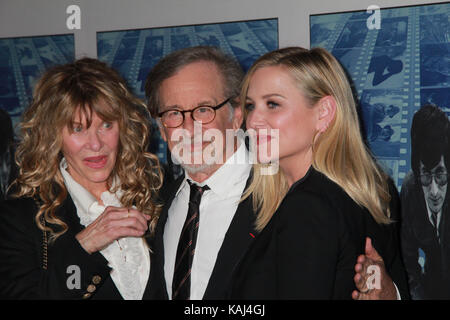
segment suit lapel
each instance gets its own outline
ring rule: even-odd
[[[57,209],[56,215],[60,218],[67,224],[68,228],[68,232],[76,234],[80,232],[85,228],[81,225],[79,216],[78,216],[75,205],[70,195],[68,193],[67,196],[62,205],[62,206]]]
[[[233,271],[252,242],[255,232],[254,228],[255,216],[253,210],[252,200],[251,196],[240,203],[238,207],[219,251],[214,268],[208,283],[203,299],[209,300],[218,299],[225,299],[226,291],[231,279]],[[251,179],[251,175],[247,181],[246,190]]]
[[[150,281],[148,281],[144,296],[144,299],[150,298],[155,299],[168,299],[166,283],[164,273],[164,264],[165,260],[164,255],[164,232],[165,226],[168,216],[168,212],[172,202],[184,178],[183,174],[167,188],[161,192],[164,204],[157,223],[154,236],[152,240],[148,241],[151,249],[152,249],[151,262]]]
[[[255,215],[253,211],[252,200],[251,196],[239,204],[218,254],[215,265],[206,289],[203,299],[224,299],[228,285],[230,282],[233,271],[250,245],[253,239],[254,229]],[[171,185],[165,193],[164,206],[159,218],[152,243],[152,251],[153,249],[150,285],[146,292],[150,291],[150,295],[145,295],[144,298],[168,299],[166,283],[164,273],[164,247],[163,238],[165,226],[168,216],[168,211],[175,196],[185,176],[181,176]],[[246,189],[251,181],[251,175],[247,181]]]
[[[67,196],[62,205],[58,208],[56,213],[58,217],[62,219],[67,225],[68,229],[67,233],[74,237],[85,228],[81,223],[77,211],[76,207],[69,193]],[[111,278],[108,278],[101,286],[101,295],[99,290],[97,296],[100,294],[100,299],[104,299],[104,297],[108,297],[108,299],[123,299],[123,298]],[[102,254],[99,251],[98,254]],[[96,299],[96,296],[93,297]]]
[[[68,226],[68,232],[74,233],[74,235],[82,231],[85,227],[80,223],[80,219],[76,211],[75,204],[69,194],[63,204],[58,210],[57,215],[64,220]],[[123,298],[112,280],[110,278],[110,290],[114,292],[114,295],[119,298]],[[148,298],[150,288],[149,283],[150,285],[150,274],[148,279],[144,293],[143,298],[144,299]]]

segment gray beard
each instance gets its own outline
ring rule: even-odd
[[[190,174],[195,174],[201,172],[207,172],[215,166],[218,165],[215,163],[210,164],[206,163],[194,164],[187,163],[183,163],[183,159],[179,158],[176,154],[171,154],[172,159],[173,163],[180,165],[180,166]]]
[[[200,172],[206,172],[210,171],[209,169],[213,167],[214,164],[209,164],[191,165],[187,165],[181,164],[182,167],[190,174],[196,174]]]

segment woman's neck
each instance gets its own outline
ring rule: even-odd
[[[96,183],[88,181],[82,180],[84,181],[77,181],[79,180],[77,176],[75,176],[71,175],[72,179],[73,179],[91,194],[98,201],[100,205],[103,205],[101,198],[102,193],[109,190],[107,181],[99,182],[101,183]],[[70,170],[69,173],[70,175]]]
[[[308,171],[312,164],[312,149],[304,154],[296,155],[282,159],[280,159],[280,167],[283,171],[288,183],[289,188],[297,181],[304,177]]]

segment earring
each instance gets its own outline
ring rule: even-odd
[[[330,123],[328,121],[321,129],[316,131],[313,137],[311,147],[313,152],[315,152],[314,147],[315,144],[318,137],[328,129]]]
[[[330,123],[328,121],[322,129],[321,132],[325,132],[328,128]]]
[[[321,130],[317,130],[314,135],[312,140],[311,147],[312,150],[314,154],[315,152],[314,145],[315,145],[317,137],[320,136],[321,132]]]

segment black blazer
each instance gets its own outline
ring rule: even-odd
[[[401,233],[402,247],[405,265],[408,273],[409,282],[412,299],[450,299],[450,223],[450,193],[448,190],[442,208],[442,212],[439,227],[439,239],[428,217],[427,206],[422,187],[415,177],[412,171],[404,178],[401,192],[402,210],[402,224]],[[422,267],[419,263],[419,252],[420,250],[424,259]]]
[[[48,257],[47,270],[43,270],[43,232],[37,227],[34,218],[38,209],[33,199],[27,198],[3,201],[0,206],[0,297],[4,299],[123,299],[111,278],[107,260],[98,252],[89,255],[81,246],[74,236],[84,228],[81,224],[72,200],[69,195],[61,207],[57,209],[57,214],[68,226],[68,231],[53,242],[48,244]],[[80,271],[80,288],[73,288],[75,272],[70,270],[69,266],[78,266]],[[143,298],[148,294],[148,284]],[[68,286],[67,282],[73,284]]]
[[[211,275],[202,300],[216,300],[225,299],[227,290],[234,269],[253,240],[255,215],[252,208],[252,203],[251,196],[239,204],[220,249]],[[181,176],[173,183],[159,193],[163,196],[164,206],[159,218],[155,231],[154,237],[150,239],[149,244],[152,249],[152,253],[151,258],[152,264],[150,276],[150,299],[168,300],[168,296],[164,272],[164,249],[163,236],[169,208],[185,176]],[[249,183],[250,177],[246,183]]]
[[[400,291],[402,299],[408,299],[408,294],[405,271],[399,253],[399,242],[395,224],[387,226],[377,224],[368,211],[358,206],[340,187],[311,167],[306,176],[293,185],[280,206],[264,229],[259,233],[235,272],[230,291],[230,298],[235,299],[351,299],[351,294],[355,287],[353,279],[355,273],[354,268],[358,254],[364,253],[365,237],[371,237],[374,246],[384,259],[388,271]]]

